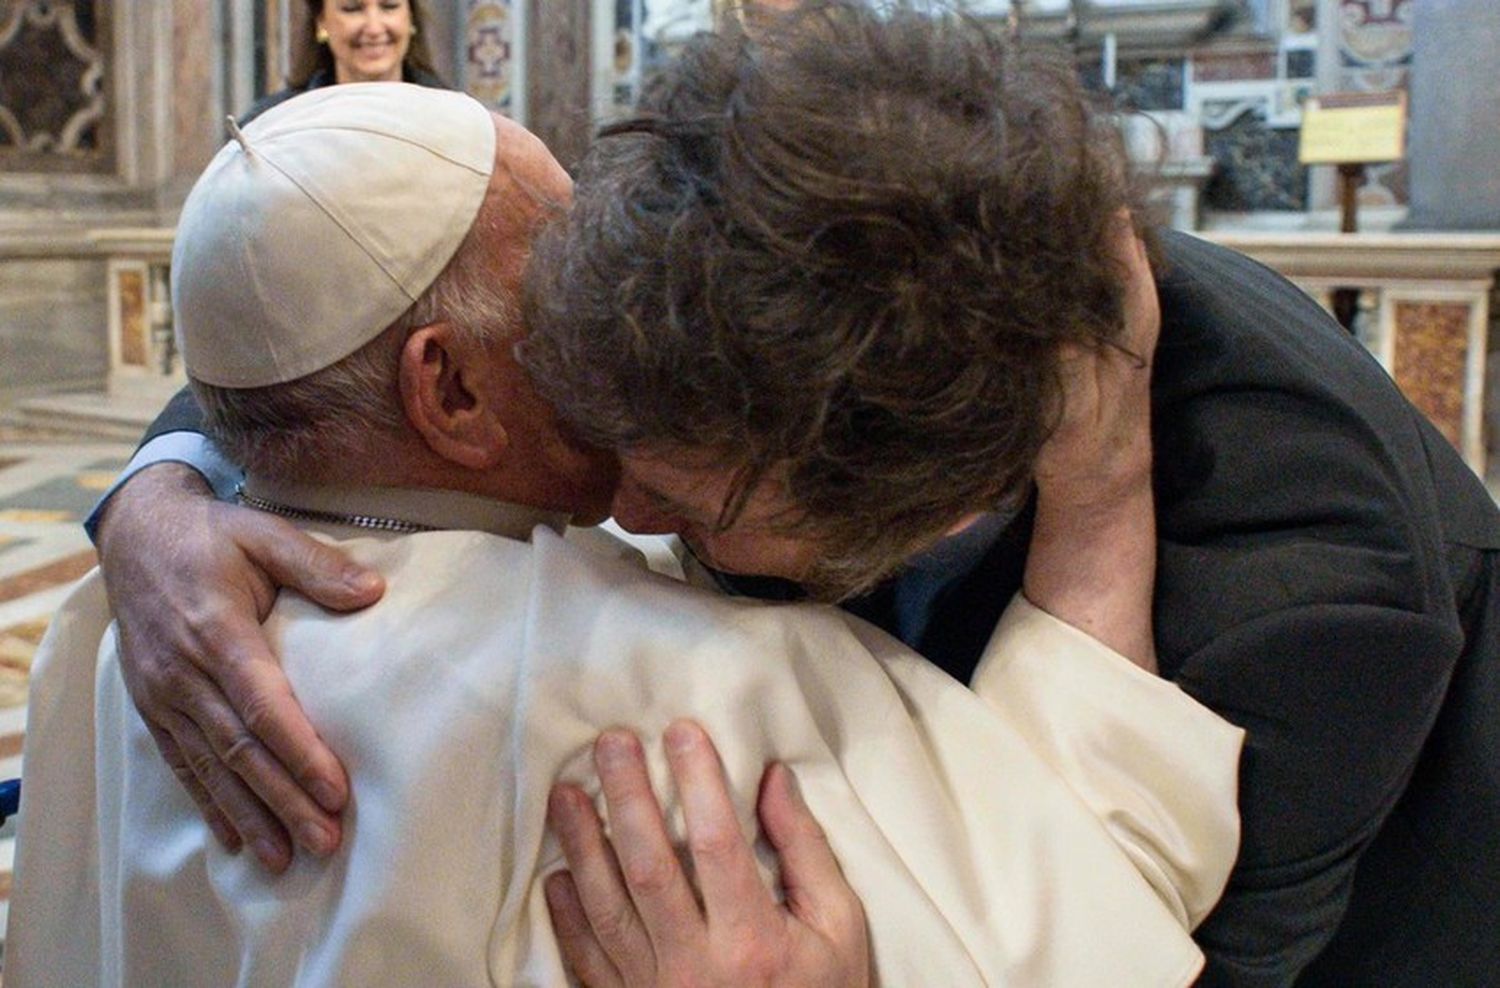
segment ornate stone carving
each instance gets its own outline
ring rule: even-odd
[[[1339,59],[1338,88],[1357,91],[1377,91],[1407,88],[1412,56],[1412,21],[1417,4],[1412,0],[1339,0],[1336,40]],[[1399,205],[1407,202],[1407,165],[1403,162],[1368,166],[1365,181],[1359,193],[1361,203],[1367,205]]]
[[[515,8],[509,0],[470,0],[468,5],[465,44],[467,91],[485,105],[498,112],[510,112],[513,108],[515,57]]]
[[[109,4],[86,0],[0,0],[0,168],[10,171],[112,171],[114,166],[108,61],[109,39]]]

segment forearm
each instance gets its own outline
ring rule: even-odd
[[[1127,485],[1123,493],[1095,504],[1064,504],[1044,492],[1038,501],[1037,516],[1024,581],[1024,594],[1034,605],[1095,638],[1147,670],[1156,672],[1152,609],[1156,556],[1155,523],[1149,477]]]
[[[1249,729],[1239,784],[1243,831],[1241,853],[1222,902],[1195,935],[1210,959],[1204,984],[1246,986],[1288,985],[1319,954],[1343,921],[1362,856],[1402,796],[1440,708],[1458,648],[1453,629],[1429,617],[1368,605],[1315,605],[1282,611],[1241,625],[1187,658],[1173,678],[1193,697]]]
[[[1063,416],[1036,461],[1037,513],[1024,576],[1024,592],[1035,605],[1094,637],[1148,671],[1157,671],[1152,618],[1156,547],[1150,384],[1151,364],[1160,327],[1160,314],[1144,247],[1135,236],[1127,216],[1122,216],[1118,253],[1124,269],[1124,327],[1117,344],[1065,349],[1058,364],[1064,388]]]
[[[148,464],[154,468],[146,471],[143,467],[130,477],[128,488],[124,483],[118,484],[96,507],[89,521],[96,546],[102,559],[111,558],[114,543],[109,536],[117,530],[108,522],[115,514],[128,514],[135,510],[131,502],[142,507],[157,502],[159,498],[183,495],[212,498],[215,493],[201,472],[189,464],[175,461],[164,461]]]
[[[175,464],[195,472],[201,477],[207,491],[222,500],[231,498],[243,475],[239,467],[225,458],[202,432],[202,414],[189,389],[184,388],[167,405],[148,429],[142,443],[125,469],[97,503],[84,524],[85,530],[96,544],[101,543],[106,516],[117,495],[142,472],[162,464]]]

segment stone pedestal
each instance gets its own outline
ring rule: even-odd
[[[1479,476],[1486,476],[1485,412],[1486,353],[1490,314],[1490,299],[1500,261],[1500,234],[1214,234],[1209,238],[1251,256],[1280,271],[1329,308],[1334,289],[1359,288],[1366,314],[1360,336],[1405,394],[1456,447]]]
[[[169,288],[170,260],[174,232],[170,229],[113,229],[91,233],[90,239],[104,257],[108,304],[106,327],[110,360],[107,389],[110,395],[164,401],[187,381],[175,346]]]
[[[0,367],[0,401],[55,388],[96,388],[102,385],[109,369],[106,342],[101,331],[107,310],[104,264],[101,259],[59,257],[36,254],[7,258],[0,244]]]

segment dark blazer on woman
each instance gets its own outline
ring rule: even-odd
[[[237,120],[237,124],[242,127],[269,109],[295,96],[308,91],[336,84],[334,73],[327,69],[320,69],[312,75],[303,87],[288,87],[261,97]],[[428,72],[403,67],[403,81],[432,88],[448,89],[452,88],[436,75]]]

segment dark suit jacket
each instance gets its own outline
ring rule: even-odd
[[[1500,982],[1500,514],[1479,481],[1363,348],[1285,279],[1243,257],[1186,235],[1167,234],[1158,282],[1164,320],[1153,380],[1155,478],[1160,545],[1155,622],[1162,673],[1249,733],[1241,773],[1242,851],[1225,898],[1196,936],[1210,957],[1204,985],[1493,986]],[[1002,606],[1020,585],[1030,520],[1024,515],[964,574],[937,584],[926,566],[896,580],[853,608],[894,631],[959,678],[967,680]]]
[[[302,87],[288,87],[262,96],[236,122],[241,127],[248,125],[254,119],[275,106],[305,92],[337,84],[331,71],[318,69]],[[440,78],[433,74],[420,70],[414,70],[409,66],[403,66],[403,82],[434,88],[445,89],[451,88]]]
[[[1277,275],[1241,256],[1184,235],[1168,234],[1159,286],[1164,320],[1153,380],[1156,481],[1160,544],[1156,615],[1161,668],[1190,694],[1249,732],[1241,773],[1242,851],[1223,902],[1196,935],[1210,958],[1204,985],[1495,986],[1500,974],[1500,511],[1447,442],[1402,398],[1379,365],[1314,303]],[[1019,589],[1030,520],[1025,514],[979,547],[949,555],[947,567],[924,564],[851,605],[966,682],[1008,598]],[[152,431],[196,423],[196,410],[178,398]]]
[[[1244,844],[1227,896],[1198,935],[1211,957],[1206,984],[1278,984],[1316,956],[1299,981],[1309,985],[1494,985],[1500,982],[1500,608],[1500,510],[1448,442],[1403,398],[1374,360],[1315,305],[1272,272],[1233,253],[1184,236],[1171,236],[1161,286],[1164,322],[1153,391],[1160,553],[1156,614],[1162,669],[1193,696],[1249,731],[1241,774]]]

